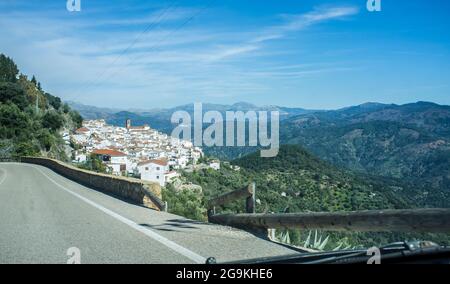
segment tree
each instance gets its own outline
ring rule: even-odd
[[[63,107],[63,111],[65,114],[69,113],[70,109],[69,105],[68,104],[64,104]]]
[[[47,104],[47,100],[43,93],[39,90],[37,88],[35,84],[31,81],[29,81],[25,75],[21,75],[19,78],[18,83],[23,89],[25,93],[27,96],[29,102],[35,107],[36,102],[40,103],[39,104],[39,108],[41,109],[45,109]]]
[[[91,155],[91,170],[92,170],[99,173],[106,173],[107,171],[107,169],[105,165],[97,156],[93,155]]]
[[[29,120],[26,114],[19,109],[16,104],[7,103],[9,104],[0,104],[0,138],[9,139],[27,137],[29,136]]]
[[[12,103],[16,105],[22,110],[29,104],[26,94],[22,88],[16,84],[8,82],[2,82],[4,83],[0,83],[0,102],[5,104],[10,103]]]
[[[51,105],[55,110],[59,110],[62,104],[61,98],[50,95],[52,94],[46,93],[45,93],[45,96],[50,106]]]
[[[63,119],[57,112],[53,111],[49,111],[43,116],[42,121],[42,126],[45,128],[47,128],[53,131],[57,131],[58,130],[62,127],[64,122]]]
[[[38,146],[29,141],[24,141],[22,142],[18,142],[15,146],[15,151],[16,155],[21,156],[35,156],[39,154],[39,151]]]
[[[43,129],[40,131],[39,132],[37,137],[41,145],[46,151],[50,151],[54,143],[55,145],[55,136],[51,134],[51,132],[47,129]]]
[[[34,75],[33,74],[31,81],[34,85],[36,88],[37,86],[37,81]]]
[[[66,117],[68,121],[73,121],[76,125],[81,124],[81,116],[66,105],[64,109],[65,113],[61,112],[62,104],[61,99],[46,93],[42,89],[40,84],[33,75],[30,81],[26,75],[20,74],[14,62],[9,58],[0,54],[0,155],[15,156],[15,155],[30,156],[39,155],[41,151],[47,151],[46,156],[64,160],[67,158],[64,151],[65,142],[57,132],[66,122]],[[36,112],[36,103],[39,103],[40,112]],[[101,170],[101,164],[94,165]]]
[[[107,168],[105,164],[95,155],[91,155],[90,157],[84,164],[78,165],[78,167],[87,170],[94,171],[100,173],[107,173]]]
[[[168,202],[169,206],[169,212],[175,214],[189,218],[194,220],[205,221],[206,219],[206,209],[203,203],[203,194],[196,190],[183,190],[177,191],[171,184],[167,184],[166,188],[163,189],[162,194],[163,200]]]
[[[16,82],[19,71],[16,65],[11,58],[7,57],[3,54],[0,54],[0,82],[12,82],[12,83]]]
[[[82,125],[83,119],[81,115],[77,112],[75,111],[70,111],[70,113],[69,113],[72,120],[75,125],[76,128],[80,128]]]

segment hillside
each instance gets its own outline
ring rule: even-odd
[[[291,118],[282,123],[281,136],[283,143],[291,143],[303,145],[319,157],[330,162],[335,165],[366,173],[390,177],[403,178],[432,189],[450,190],[450,132],[450,107],[431,103],[420,102],[401,106],[378,104],[347,108],[342,110],[311,114]]]
[[[333,111],[325,111],[309,113],[288,117],[280,122],[280,144],[296,144],[301,145],[322,159],[327,161],[336,166],[367,174],[403,179],[420,185],[424,191],[430,193],[427,204],[435,204],[442,196],[442,191],[450,192],[450,123],[450,107],[426,102],[420,102],[404,105],[389,105],[377,103],[369,103]],[[206,154],[228,160],[239,158],[257,150],[250,147],[208,147],[204,149]]]
[[[70,109],[67,105],[62,103],[60,98],[54,96],[44,91],[39,83],[33,75],[31,81],[25,74],[19,74],[19,70],[13,60],[0,53],[0,157],[22,156],[27,155],[32,156],[39,155],[51,157],[63,160],[67,159],[66,151],[64,142],[58,132],[63,129],[69,130],[81,126],[82,118],[77,112]]]
[[[392,179],[358,175],[339,169],[315,157],[298,145],[283,145],[277,157],[271,159],[261,158],[258,153],[252,154],[236,160],[231,164],[241,166],[239,172],[224,164],[220,171],[206,170],[183,174],[184,181],[200,185],[203,192],[177,191],[170,185],[164,192],[164,198],[169,201],[172,212],[180,214],[197,219],[204,220],[206,211],[205,204],[211,198],[232,190],[240,188],[252,182],[256,183],[258,201],[256,209],[258,213],[269,212],[303,212],[368,210],[373,209],[396,209],[422,207],[419,203],[422,192],[411,185],[398,180]],[[406,239],[419,238],[423,236],[413,235],[385,234],[357,234],[333,234],[336,243],[340,239],[345,238],[355,245],[367,245],[375,243],[379,244]],[[243,200],[218,210],[224,212],[244,212]],[[299,241],[305,232],[299,232],[291,231],[291,239]],[[434,237],[427,235],[427,240]]]
[[[369,103],[332,111],[324,111],[304,114],[287,118],[280,123],[280,144],[294,144],[301,145],[318,157],[338,167],[344,168],[361,173],[401,179],[415,184],[428,194],[423,203],[442,206],[447,203],[442,201],[442,197],[450,192],[450,111],[450,106],[439,105],[426,102],[419,102],[405,105],[391,105],[376,103]],[[204,152],[209,155],[229,160],[241,157],[257,150],[250,147],[207,147]]]
[[[388,181],[366,178],[361,178],[351,173],[340,170],[327,163],[320,160],[312,155],[301,147],[296,145],[285,145],[280,148],[279,156],[269,159],[260,157],[258,152],[234,161],[232,164],[242,167],[238,172],[225,164],[220,171],[208,170],[202,170],[191,173],[185,172],[183,176],[187,182],[200,185],[203,189],[202,196],[202,202],[231,190],[240,188],[252,182],[256,183],[259,201],[258,212],[281,212],[289,207],[292,212],[307,211],[324,211],[357,210],[383,208],[413,208],[414,201],[407,196],[403,196],[400,192],[407,190],[405,186],[393,180]],[[236,212],[240,212],[244,209],[241,203],[227,209]]]

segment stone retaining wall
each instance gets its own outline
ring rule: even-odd
[[[97,173],[81,169],[75,167],[53,159],[32,157],[22,157],[21,162],[44,166],[69,179],[86,186],[103,192],[118,196],[125,199],[144,206],[150,208],[160,211],[164,210],[164,204],[161,198],[161,188],[159,184],[153,183],[131,178],[121,177]]]

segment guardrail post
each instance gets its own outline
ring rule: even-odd
[[[208,209],[207,212],[208,222],[210,222],[211,217],[214,216],[214,212],[213,209]]]
[[[251,196],[247,197],[246,202],[246,212],[249,213],[255,213],[256,193],[256,186],[254,182],[248,186],[249,192],[251,192]]]
[[[268,231],[268,236],[271,241],[275,241],[276,239],[276,229],[267,229]]]

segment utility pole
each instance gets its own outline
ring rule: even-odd
[[[36,93],[36,114],[39,114],[39,97]]]

